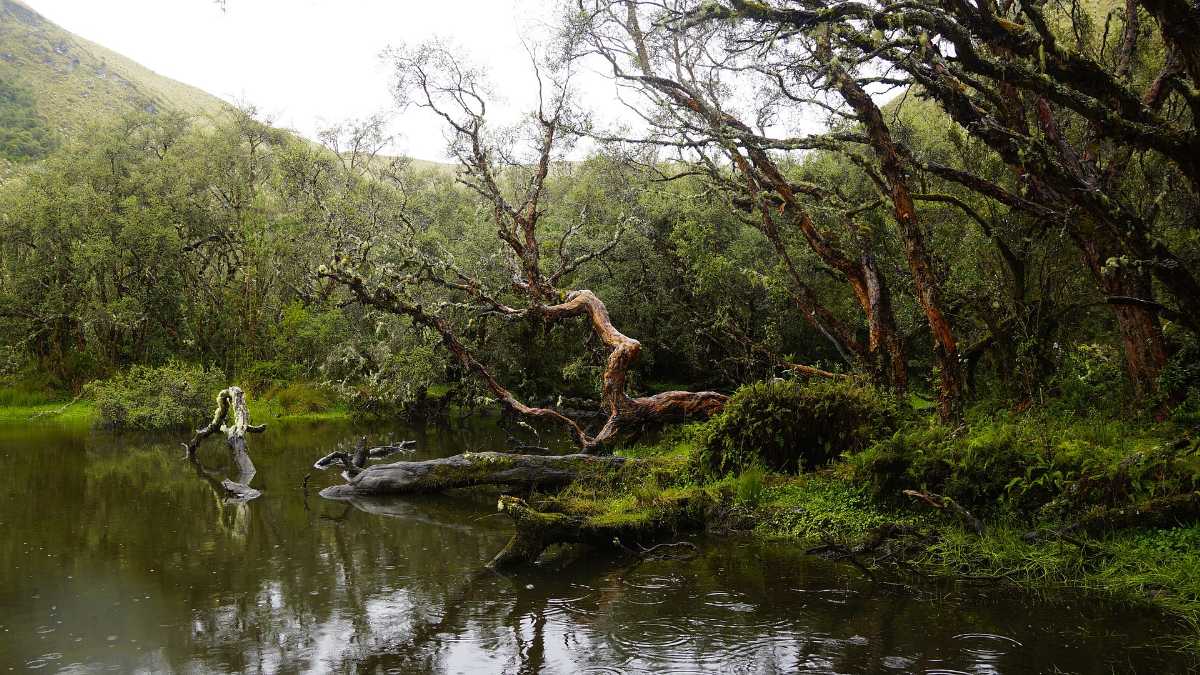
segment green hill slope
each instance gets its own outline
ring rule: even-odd
[[[16,95],[0,96],[0,106],[17,107],[9,112],[19,117],[35,112],[52,133],[69,135],[93,122],[134,110],[154,111],[168,109],[191,113],[216,113],[228,104],[203,91],[159,75],[127,58],[66,31],[18,0],[0,0],[0,92],[13,91]]]

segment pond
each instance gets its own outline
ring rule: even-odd
[[[365,432],[343,423],[276,425],[248,441],[263,496],[249,503],[228,503],[186,462],[176,436],[125,436],[53,425],[0,427],[0,671],[89,672],[552,672],[878,672],[883,673],[1182,672],[1195,662],[1165,647],[1180,627],[1159,617],[1067,595],[1047,599],[946,583],[911,586],[869,580],[853,567],[806,556],[794,546],[698,538],[699,555],[689,560],[634,560],[603,553],[501,576],[482,567],[508,539],[509,527],[491,496],[412,498],[346,504],[322,500],[315,492],[340,478],[310,469],[313,460]],[[374,440],[416,438],[418,459],[499,447],[504,437],[485,425],[463,431],[368,430]],[[222,442],[210,438],[200,457],[216,470],[228,463]]]

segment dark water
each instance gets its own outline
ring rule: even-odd
[[[351,505],[324,501],[314,493],[338,477],[316,472],[308,498],[300,486],[314,459],[360,432],[345,425],[274,427],[249,441],[262,497],[247,504],[229,504],[180,457],[179,439],[126,437],[50,426],[0,430],[0,670],[62,672],[706,672],[1006,672],[1184,672],[1194,661],[1162,647],[1181,628],[1152,615],[1070,598],[1039,600],[1006,592],[931,585],[916,589],[867,581],[853,568],[804,556],[792,547],[701,541],[701,555],[689,561],[633,561],[605,555],[499,577],[480,568],[508,539],[508,523],[492,516],[494,497],[404,499]],[[421,440],[421,457],[492,447],[500,441],[486,430],[437,434],[397,433]],[[212,439],[201,457],[216,469],[226,462],[220,441]]]

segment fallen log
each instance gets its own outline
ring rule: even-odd
[[[582,544],[630,551],[628,545],[656,540],[681,530],[698,529],[703,526],[705,512],[710,504],[703,490],[696,493],[657,505],[658,513],[654,517],[604,518],[536,510],[517,497],[501,496],[497,505],[498,510],[512,518],[515,528],[514,535],[502,550],[486,565],[490,568],[499,569],[535,562],[549,546],[557,544]]]
[[[580,454],[552,456],[502,453],[498,452],[480,452],[462,454],[439,459],[383,464],[367,467],[344,484],[327,487],[319,493],[323,497],[333,499],[348,499],[361,496],[430,493],[449,489],[488,485],[501,485],[527,488],[551,488],[566,485],[585,472],[618,468],[631,461],[621,457]]]
[[[1134,527],[1147,528],[1167,528],[1176,527],[1194,522],[1200,518],[1200,491],[1155,498],[1138,503],[1119,507],[1097,507],[1064,532],[1071,534],[1084,534],[1095,536],[1114,530]]]

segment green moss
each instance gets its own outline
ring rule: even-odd
[[[790,478],[778,477],[767,490],[755,512],[755,534],[770,539],[793,538],[809,544],[831,539],[843,541],[861,538],[870,530],[886,523],[917,524],[923,520],[920,516],[885,507],[872,499],[869,491],[863,486],[827,472]]]

